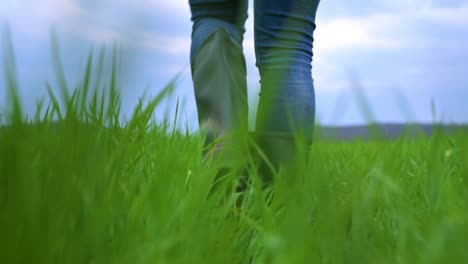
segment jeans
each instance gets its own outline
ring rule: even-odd
[[[313,33],[315,29],[315,17],[320,0],[254,0],[254,27],[256,62],[260,75],[261,90],[256,123],[256,130],[262,132],[302,132],[311,137],[315,119],[315,96],[312,75],[312,61]],[[215,31],[222,28],[233,38],[241,50],[247,15],[248,0],[189,0],[193,23],[191,53],[191,58],[207,38]]]

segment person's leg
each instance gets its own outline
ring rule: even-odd
[[[300,134],[308,138],[312,138],[315,115],[315,101],[314,88],[311,70],[313,38],[313,33],[315,29],[315,17],[320,0],[293,0],[289,1],[277,0],[255,0],[255,22],[255,39],[256,57],[261,79],[261,89],[259,106],[257,114],[256,131],[260,136],[272,156],[281,155],[286,153],[284,144],[288,145],[294,134]],[[284,157],[273,157],[273,159],[280,159]],[[293,155],[286,154],[286,158]],[[274,148],[280,148],[275,152]]]
[[[247,114],[246,69],[242,46],[243,35],[245,31],[244,24],[247,17],[247,0],[189,0],[193,20],[191,53],[190,53],[192,76],[199,119],[200,129],[209,133],[208,141],[215,137],[230,131],[236,126],[247,127]]]

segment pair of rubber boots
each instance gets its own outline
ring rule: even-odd
[[[250,156],[260,161],[260,174],[264,180],[271,181],[274,171],[293,162],[297,154],[297,141],[293,134],[271,131],[265,132],[259,131],[248,133],[248,107],[245,59],[241,48],[233,40],[225,30],[219,29],[210,35],[192,57],[192,76],[199,121],[200,130],[206,132],[206,139],[205,146],[211,150],[223,152],[227,155],[223,160],[227,167],[236,167]],[[307,140],[304,144],[308,144]]]

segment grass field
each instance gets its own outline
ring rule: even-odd
[[[101,76],[102,66],[99,59],[96,68],[90,55],[83,79],[75,93],[67,96],[68,87],[61,81],[61,96],[56,95],[50,90],[50,105],[38,105],[37,116],[28,119],[22,115],[17,90],[13,53],[7,44],[5,55],[5,79],[8,83],[10,108],[1,115],[4,126],[0,131],[0,205],[1,263],[468,263],[468,135],[446,135],[437,132],[430,138],[339,142],[319,140],[313,144],[309,159],[299,158],[295,171],[295,181],[291,181],[293,170],[281,170],[275,177],[275,184],[262,188],[255,159],[246,158],[212,190],[212,183],[223,164],[222,160],[204,160],[202,154],[202,136],[174,130],[168,123],[156,124],[151,117],[154,109],[164,97],[170,86],[157,97],[138,107],[128,122],[122,124],[118,117],[120,103],[114,69],[109,76]],[[249,175],[249,184],[243,193],[238,193],[233,187],[244,175]],[[105,79],[109,89],[104,89],[93,73]],[[56,67],[58,80],[64,80],[60,69]],[[242,172],[241,166],[248,168],[247,172]]]

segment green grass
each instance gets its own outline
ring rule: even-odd
[[[68,88],[57,61],[56,69],[62,94],[57,97],[50,88],[50,105],[39,104],[36,117],[27,118],[22,114],[11,45],[6,41],[4,52],[5,77],[9,91],[10,107],[1,115],[6,126],[0,129],[0,263],[468,263],[468,136],[436,133],[430,138],[341,142],[317,141],[313,144],[309,160],[298,159],[295,181],[290,181],[292,170],[281,170],[276,176],[275,184],[267,188],[261,187],[255,159],[246,158],[240,165],[247,166],[250,183],[242,195],[231,188],[243,174],[234,169],[212,192],[212,184],[222,165],[222,160],[203,160],[202,135],[185,133],[172,129],[169,123],[156,124],[151,117],[158,104],[172,88],[172,83],[157,97],[139,105],[126,123],[119,120],[120,98],[117,90],[115,66],[108,77],[102,75],[102,51],[95,68],[91,53],[83,77],[74,93],[67,95]]]

